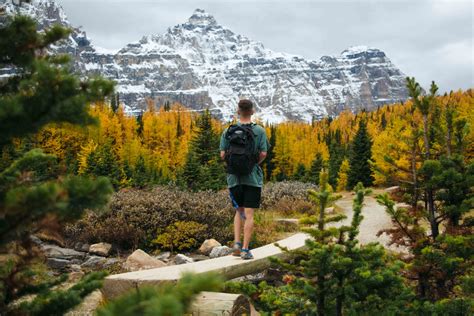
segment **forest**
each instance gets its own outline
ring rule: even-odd
[[[289,262],[272,260],[281,277],[275,282],[226,282],[217,276],[189,275],[173,286],[154,287],[129,294],[98,308],[97,315],[134,315],[138,314],[181,315],[186,311],[195,295],[204,290],[216,290],[246,294],[262,314],[328,315],[470,315],[474,310],[473,238],[474,178],[474,90],[456,91],[439,95],[435,82],[424,89],[412,78],[406,78],[410,99],[402,103],[382,106],[373,111],[349,112],[311,122],[289,122],[273,125],[258,121],[266,130],[271,146],[263,166],[267,184],[256,234],[255,245],[275,242],[279,232],[270,219],[273,213],[297,216],[302,230],[311,235],[304,250],[294,251]],[[63,244],[109,242],[118,255],[140,248],[157,253],[196,249],[206,239],[214,237],[224,244],[231,242],[232,207],[227,199],[224,164],[219,159],[218,144],[221,133],[231,122],[221,122],[207,110],[198,113],[176,103],[155,104],[149,100],[147,109],[137,116],[126,114],[112,82],[101,78],[83,79],[70,71],[67,57],[44,54],[47,47],[68,36],[68,30],[58,26],[44,32],[37,32],[34,20],[19,16],[0,29],[0,65],[16,67],[17,74],[0,83],[0,261],[0,313],[16,315],[61,315],[80,303],[85,297],[101,286],[103,278],[109,273],[123,272],[121,266],[88,270],[69,287],[60,287],[69,278],[68,274],[50,273],[34,237]],[[391,218],[392,227],[379,232],[390,237],[390,243],[407,249],[402,253],[393,252],[376,243],[361,245],[357,238],[363,217],[364,199],[372,194],[369,188],[382,189],[395,186],[398,190],[377,194],[376,198]],[[353,191],[353,215],[350,224],[335,228],[329,224],[343,219],[344,214],[331,214],[327,211],[339,198],[338,192]]]

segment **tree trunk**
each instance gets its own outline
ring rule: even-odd
[[[429,214],[429,218],[433,239],[435,240],[439,234],[439,230],[438,223],[436,219],[436,213],[434,199],[433,190],[429,189],[427,191],[428,206]]]

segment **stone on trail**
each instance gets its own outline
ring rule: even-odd
[[[209,258],[214,258],[226,256],[232,253],[232,248],[225,246],[220,246],[213,248],[209,256],[211,257]]]
[[[174,259],[175,263],[179,265],[182,264],[191,263],[195,261],[193,259],[182,254],[178,254]]]
[[[89,248],[89,253],[94,254],[105,257],[109,255],[110,251],[111,251],[112,245],[108,243],[100,242],[102,243],[92,244]]]
[[[159,254],[153,257],[156,259],[162,261],[168,261],[171,255],[172,254],[168,251],[166,252],[164,252]]]
[[[149,255],[141,249],[137,249],[127,258],[123,266],[125,270],[132,271],[136,271],[162,267],[166,265],[164,262],[154,258]]]
[[[199,247],[199,252],[203,254],[208,256],[211,252],[213,249],[213,248],[221,246],[221,245],[217,240],[213,239],[206,239],[202,244],[200,248]]]

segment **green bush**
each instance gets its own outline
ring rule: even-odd
[[[165,186],[160,186],[150,190],[123,190],[113,195],[108,212],[100,215],[90,214],[77,223],[66,228],[66,236],[71,240],[91,243],[101,241],[108,242],[122,249],[127,249],[141,247],[147,249],[155,238],[158,231],[162,232],[169,226],[180,221],[190,221],[207,225],[207,230],[199,237],[203,239],[214,238],[224,243],[232,239],[231,225],[234,213],[226,191],[214,192],[198,192],[194,193],[181,190],[175,187]]]
[[[197,246],[199,241],[203,241],[205,239],[203,237],[206,231],[208,226],[206,224],[202,224],[192,221],[178,221],[167,227],[163,230],[159,230],[156,239],[153,240],[152,243],[158,245],[162,249],[177,250],[181,250],[193,248]]]

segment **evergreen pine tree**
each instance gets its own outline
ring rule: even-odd
[[[324,163],[322,155],[318,152],[315,157],[307,174],[307,182],[312,182],[310,183],[318,184],[319,182],[320,173],[323,167],[324,167]]]
[[[136,118],[137,122],[137,133],[139,136],[143,136],[143,126],[144,128],[143,119],[143,111],[141,111],[137,116]]]
[[[117,113],[117,111],[119,107],[119,97],[118,93],[114,94],[113,94],[111,98],[111,108],[114,113]]]
[[[292,177],[292,180],[299,181],[305,181],[307,172],[306,167],[303,165],[305,164],[299,163],[295,172]]]
[[[339,171],[341,165],[344,158],[344,149],[342,145],[336,141],[332,141],[330,145],[329,146],[329,156],[330,154],[328,165],[328,173],[329,177],[328,180],[330,185],[334,187],[338,186],[337,185],[337,178]]]
[[[132,183],[133,187],[143,188],[148,182],[149,177],[145,163],[144,156],[140,155],[137,160],[137,161],[133,170]]]
[[[359,127],[352,144],[350,156],[350,169],[348,177],[348,187],[352,188],[359,182],[363,183],[364,186],[371,186],[374,180],[369,160],[371,159],[372,153],[371,149],[372,145],[372,141],[368,133],[366,123],[362,119],[359,123]]]
[[[101,178],[95,180],[74,176],[59,177],[56,170],[57,160],[55,156],[44,154],[41,150],[34,149],[25,153],[0,169],[0,249],[3,260],[0,269],[0,314],[28,314],[32,315],[61,314],[80,302],[82,298],[100,286],[100,275],[91,275],[69,289],[51,291],[51,287],[63,281],[64,278],[41,283],[31,265],[41,260],[30,237],[51,221],[59,221],[60,225],[78,218],[86,208],[93,209],[103,206],[107,201],[112,189],[108,180]],[[20,139],[37,132],[47,124],[64,122],[83,125],[94,121],[87,112],[89,102],[102,100],[113,91],[113,84],[100,78],[92,80],[82,80],[70,72],[69,59],[65,56],[50,56],[46,54],[48,46],[69,36],[69,31],[58,25],[38,33],[36,23],[29,17],[15,16],[0,27],[0,68],[15,68],[15,74],[0,83],[0,151],[15,139]],[[36,298],[14,305],[9,304],[23,295],[32,293],[40,293]]]
[[[197,130],[190,144],[186,162],[184,167],[181,173],[179,182],[183,183],[190,189],[194,191],[211,189],[216,190],[220,189],[224,183],[225,175],[225,171],[223,166],[219,161],[219,136],[214,130],[212,126],[212,118],[210,113],[207,109],[197,120],[196,124]]]
[[[266,176],[266,180],[269,181],[272,179],[275,167],[274,156],[275,158],[274,150],[276,143],[276,128],[273,124],[270,128],[270,133],[271,133],[269,141],[269,146],[270,144],[267,154],[267,156],[264,162],[265,166]]]
[[[177,115],[178,115],[177,119],[176,134],[178,139],[182,136],[184,132],[182,127],[181,124],[181,116],[180,109],[178,109],[178,111]]]

